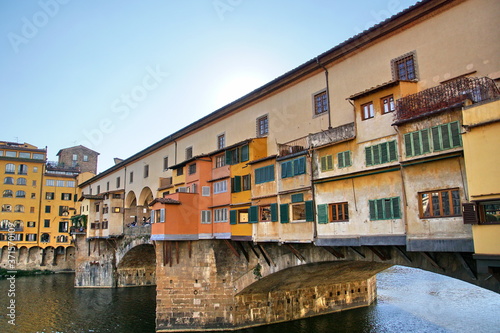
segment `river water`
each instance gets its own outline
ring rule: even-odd
[[[378,300],[372,306],[291,322],[242,330],[238,333],[272,333],[277,332],[302,333],[368,332],[378,333],[429,332],[500,333],[500,295],[458,280],[416,269],[394,266],[378,275]],[[155,287],[122,288],[118,289],[73,289],[74,274],[55,274],[46,276],[17,277],[15,281],[15,295],[9,295],[10,281],[0,279],[0,333],[68,332],[79,332],[147,333],[155,331]],[[9,309],[7,308],[13,299],[15,303],[15,326],[10,324]]]

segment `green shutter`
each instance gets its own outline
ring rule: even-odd
[[[323,172],[327,170],[327,162],[326,160],[327,156],[323,156],[323,158],[322,156],[320,160],[321,166],[321,171],[323,171]]]
[[[342,168],[345,167],[344,154],[343,152],[337,154],[338,164],[338,168]]]
[[[231,210],[230,213],[230,224],[233,225],[237,224],[237,210]]]
[[[442,143],[443,149],[449,149],[451,148],[450,135],[450,131],[449,124],[443,124],[445,125],[441,125],[440,128],[442,139]]]
[[[375,201],[377,211],[377,215],[376,216],[378,220],[383,220],[385,217],[384,210],[383,199],[379,199]]]
[[[404,136],[405,148],[406,156],[409,157],[414,155],[413,152],[412,146],[412,142],[411,137],[412,137],[411,133],[406,133]]]
[[[420,132],[417,131],[412,133],[412,140],[414,152],[414,155],[421,155],[422,153],[421,154],[420,136]]]
[[[431,152],[430,151],[429,132],[429,130],[428,129],[424,129],[420,131],[421,135],[422,148],[422,152],[423,154]]]
[[[249,209],[249,222],[252,223],[257,223],[258,221],[258,213],[259,207],[257,206],[251,206]]]
[[[381,163],[380,160],[380,145],[376,145],[372,147],[373,157],[373,164],[376,165]]]
[[[442,148],[440,136],[440,131],[438,126],[431,128],[432,137],[433,145],[433,150],[436,151],[442,150]]]
[[[384,143],[380,145],[380,150],[381,152],[380,157],[380,161],[381,163],[385,163],[389,162],[388,145],[388,143]]]
[[[299,158],[294,161],[294,175],[306,174],[305,173],[306,169],[306,160],[305,156],[300,158]],[[332,156],[330,155],[329,154],[330,161],[329,159],[329,165],[331,169],[332,167],[332,159],[331,161]]]
[[[329,222],[328,219],[328,204],[319,204],[321,205],[317,205],[318,219],[318,223],[321,224],[325,224]]]
[[[459,123],[457,122],[454,122],[450,124],[451,137],[452,147],[457,147],[461,146],[460,129]]]
[[[399,197],[395,197],[390,200],[392,200],[392,204],[393,218],[397,219],[401,218],[400,206],[399,201]]]
[[[366,166],[369,166],[373,164],[372,153],[372,148],[374,147],[366,147],[365,150]]]
[[[244,162],[249,160],[249,146],[247,145],[245,145],[241,147],[241,162]]]
[[[241,176],[235,176],[233,179],[233,191],[234,193],[241,192]]]
[[[292,194],[291,197],[291,202],[294,203],[300,202],[304,201],[303,194],[304,193],[299,193],[297,194]]]
[[[289,205],[287,204],[280,204],[280,222],[283,223],[288,223],[289,221]]]
[[[394,161],[398,159],[397,150],[397,145],[395,140],[393,141],[388,142],[389,148],[389,161]]]
[[[392,200],[390,199],[384,199],[383,204],[384,202],[384,219],[389,219],[393,218],[392,209]]]
[[[311,199],[310,201],[306,201],[305,204],[306,221],[309,222],[315,221],[314,220],[314,207],[313,202]]]
[[[290,162],[283,162],[281,165],[281,178],[287,178],[288,176],[288,166]]]
[[[375,200],[369,200],[369,210],[370,220],[376,220],[376,211]]]
[[[233,153],[232,150],[227,150],[225,153],[226,165],[232,165],[232,157]]]
[[[270,205],[271,213],[271,221],[274,222],[278,221],[278,208],[277,203],[273,203]]]

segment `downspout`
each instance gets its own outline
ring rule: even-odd
[[[329,75],[328,71],[325,66],[321,64],[318,57],[316,57],[316,61],[319,66],[325,71],[326,91],[327,100],[328,116],[328,129],[330,129],[332,128],[331,121],[331,116],[330,97],[329,82],[328,73]]]
[[[408,205],[406,191],[405,181],[405,177],[403,169],[405,168],[403,166],[400,161],[400,172],[401,180],[402,192],[404,207],[404,215],[405,233],[407,238],[408,236],[408,215],[407,213],[408,209]],[[397,126],[394,126],[395,130],[397,133],[398,150],[399,162],[401,159],[401,157],[403,152],[402,148],[402,144],[403,138]]]
[[[309,148],[310,156],[311,179],[311,190],[313,205],[313,244],[317,238],[317,227],[316,208],[315,188],[314,179],[313,164],[314,150],[311,148]]]

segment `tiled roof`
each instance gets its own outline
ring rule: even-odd
[[[169,198],[156,198],[148,205],[151,206],[155,204],[155,203],[170,204],[181,204],[181,202],[180,201]]]

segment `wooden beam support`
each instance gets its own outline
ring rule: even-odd
[[[165,242],[162,242],[163,261],[163,264],[164,266],[167,265],[168,261],[168,256],[167,245],[167,241],[163,241]]]
[[[293,254],[301,261],[303,261],[305,262],[306,260],[297,249],[295,249],[292,245],[288,243],[284,243],[284,245],[288,247]]]
[[[421,252],[424,257],[435,267],[439,269],[439,270],[444,272],[445,270],[445,269],[441,267],[433,257],[432,257],[430,253],[426,252]]]
[[[176,258],[176,263],[179,264],[180,255],[179,246],[179,242],[177,241],[175,242]]]
[[[260,256],[256,249],[255,248],[252,242],[247,242],[247,243],[252,251],[258,259],[259,257],[260,259]]]
[[[170,241],[168,243],[168,251],[169,263],[169,267],[172,267],[173,258],[172,257],[172,245]]]
[[[239,258],[240,256],[240,255],[237,250],[233,245],[230,240],[226,239],[224,241],[227,246],[228,246],[235,256]]]
[[[262,245],[258,244],[257,245],[257,246],[261,252],[265,260],[269,266],[276,266],[272,259],[267,252],[263,247]]]
[[[397,253],[401,255],[408,263],[412,263],[412,261],[411,259],[406,252],[406,251],[398,246],[394,246],[394,249],[395,247]]]
[[[458,260],[462,265],[466,271],[470,276],[473,280],[477,280],[477,275],[472,268],[467,262],[463,256],[463,254],[461,253],[455,253],[456,256]]]
[[[390,255],[389,255],[385,253],[380,249],[375,248],[377,247],[372,246],[368,246],[369,249],[378,257],[383,261],[387,261],[387,260],[391,259]]]
[[[349,246],[350,249],[363,258],[366,258],[364,254],[360,251],[362,250],[358,250],[351,246]]]
[[[192,241],[190,241],[192,240],[188,241],[188,249],[189,259],[191,259],[192,255]]]
[[[332,247],[328,246],[323,246],[325,247],[321,247],[333,255],[337,258],[345,258],[344,254],[342,252],[338,251]]]
[[[236,243],[248,262],[249,262],[249,255],[247,251],[245,249],[242,242],[238,242],[238,240]]]

